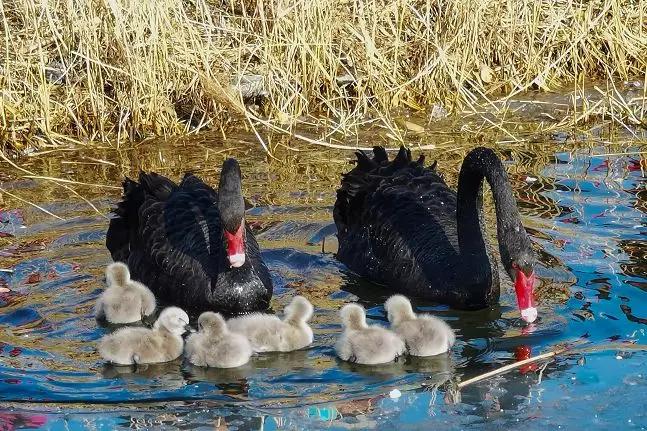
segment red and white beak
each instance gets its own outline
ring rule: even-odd
[[[528,323],[531,323],[535,321],[538,315],[534,300],[534,292],[533,290],[535,278],[534,272],[531,271],[529,275],[526,275],[520,268],[516,267],[515,270],[515,290],[522,319]]]
[[[245,262],[245,245],[244,240],[245,224],[243,219],[239,227],[235,233],[230,233],[225,228],[224,233],[227,244],[227,257],[231,267],[237,268],[242,266]]]

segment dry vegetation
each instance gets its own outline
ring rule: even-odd
[[[647,0],[508,0],[271,0],[10,0],[0,2],[0,33],[3,48],[0,60],[0,142],[18,147],[33,143],[40,149],[83,141],[109,141],[116,144],[149,136],[193,132],[204,128],[223,129],[233,120],[245,121],[249,126],[289,130],[299,124],[326,121],[325,128],[349,133],[369,118],[393,128],[391,113],[397,108],[420,110],[442,106],[450,112],[482,110],[482,106],[501,106],[490,102],[533,89],[545,90],[567,85],[577,89],[585,80],[600,79],[607,82],[635,79],[642,84],[640,97],[628,101],[609,89],[600,103],[579,105],[580,113],[556,119],[555,123],[582,121],[592,109],[615,113],[611,120],[636,125],[645,125],[645,79],[647,68]]]

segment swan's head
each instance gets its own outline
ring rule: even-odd
[[[340,314],[343,326],[347,329],[353,330],[357,330],[362,329],[367,327],[365,311],[363,307],[357,304],[352,303],[346,305],[341,309]]]
[[[199,316],[197,324],[198,324],[198,330],[201,331],[207,332],[210,334],[218,334],[222,333],[226,331],[226,323],[224,319],[221,314],[212,312],[204,312]]]
[[[224,161],[221,172],[218,194],[218,208],[222,220],[226,254],[230,267],[239,268],[245,263],[245,226],[244,217],[245,207],[242,194],[241,175],[240,167],[235,159],[230,158]]]
[[[160,314],[154,325],[154,329],[158,329],[163,328],[176,335],[181,335],[190,330],[189,321],[189,317],[185,311],[177,307],[167,307]]]
[[[522,319],[528,323],[532,323],[536,320],[538,313],[535,306],[534,293],[535,273],[534,275],[535,258],[533,253],[521,253],[513,260],[508,271],[511,279],[514,283],[516,296]]]
[[[401,321],[416,319],[409,299],[402,295],[393,295],[385,302],[384,307],[387,313],[387,317],[390,323],[397,326]]]

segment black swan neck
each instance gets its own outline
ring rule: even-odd
[[[465,157],[459,174],[457,204],[457,231],[463,276],[468,285],[483,294],[487,304],[497,300],[499,295],[498,272],[488,253],[485,236],[484,219],[482,214],[483,184],[484,179],[489,183],[494,199],[497,223],[497,235],[502,261],[507,272],[511,273],[512,257],[517,251],[530,249],[530,241],[521,222],[515,199],[505,170],[500,160],[491,149],[480,147],[473,150]]]

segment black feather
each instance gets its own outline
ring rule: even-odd
[[[522,226],[507,177],[500,161],[491,150],[482,148],[473,150],[466,158],[461,174],[463,194],[457,195],[436,171],[436,162],[430,167],[424,167],[424,156],[412,163],[411,152],[402,146],[394,159],[389,161],[383,148],[375,147],[373,162],[378,165],[369,170],[363,162],[343,176],[333,213],[338,232],[339,248],[337,257],[351,269],[357,273],[394,290],[464,308],[483,308],[497,301],[499,296],[499,278],[480,228],[482,220],[476,216],[457,222],[457,209],[464,208],[463,214],[472,215],[470,209],[480,207],[480,195],[472,194],[472,184],[480,186],[484,178],[491,184],[497,206],[500,245],[506,260],[518,258],[528,261],[531,248],[524,230],[504,227]],[[460,229],[465,232],[479,231],[471,238],[464,238],[459,248]],[[504,261],[504,266],[508,267],[510,262]]]

